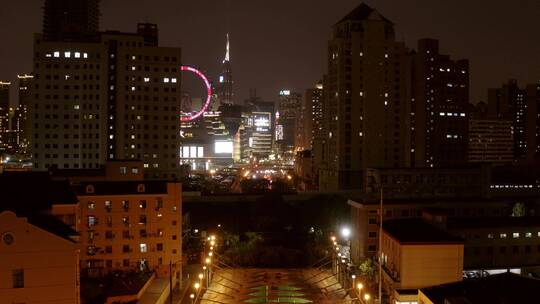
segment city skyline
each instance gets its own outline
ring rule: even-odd
[[[101,30],[133,31],[137,22],[153,22],[158,24],[163,45],[181,47],[184,51],[183,63],[202,67],[214,80],[219,75],[226,31],[231,32],[231,60],[235,74],[235,87],[236,103],[241,102],[249,96],[249,90],[254,87],[263,99],[276,100],[280,89],[285,87],[299,92],[314,85],[325,71],[326,45],[331,33],[331,25],[342,15],[358,5],[360,1],[345,0],[339,6],[328,3],[300,1],[285,6],[283,1],[262,4],[237,1],[228,6],[227,2],[174,4],[170,1],[160,0],[130,8],[131,15],[120,12],[125,8],[122,2],[102,3],[101,16]],[[535,83],[540,77],[540,68],[534,59],[540,48],[540,43],[529,39],[534,36],[534,15],[540,12],[540,5],[531,0],[523,0],[520,6],[507,6],[501,1],[489,1],[489,14],[483,13],[487,1],[479,1],[465,5],[465,0],[450,4],[436,3],[420,0],[413,3],[392,3],[388,1],[365,1],[396,23],[396,37],[398,41],[404,41],[408,48],[415,48],[417,39],[428,37],[441,40],[441,52],[454,54],[456,59],[467,58],[471,61],[471,102],[487,101],[487,88],[499,86],[509,78],[515,78],[522,83]],[[14,60],[5,61],[0,72],[0,79],[13,81],[18,74],[31,71],[31,34],[40,31],[41,25],[42,4],[22,3],[5,3],[0,31],[7,40],[0,56]],[[24,11],[27,18],[12,18],[17,16],[8,12]],[[19,36],[8,33],[12,28],[17,28]],[[252,66],[259,72],[253,75]],[[513,60],[505,59],[512,54]]]

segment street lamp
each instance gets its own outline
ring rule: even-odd
[[[370,299],[370,295],[366,293],[364,296],[365,301],[368,302]]]
[[[341,235],[346,239],[348,239],[351,234],[351,232],[350,228],[346,227],[343,227],[341,230]]]
[[[364,286],[363,285],[362,283],[358,283],[356,287],[357,287],[358,291],[358,298],[360,302],[362,290]]]

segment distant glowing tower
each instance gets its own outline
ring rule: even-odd
[[[232,72],[230,60],[230,46],[229,35],[227,32],[226,38],[227,36],[226,47],[226,52],[225,57],[222,63],[222,73],[219,77],[219,99],[221,104],[233,104],[233,85]]]

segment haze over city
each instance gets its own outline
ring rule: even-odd
[[[173,1],[169,0],[139,1],[116,0],[102,2],[101,29],[133,31],[136,22],[153,22],[159,24],[161,42],[167,46],[181,46],[184,52],[183,61],[187,64],[200,66],[211,75],[218,74],[220,67],[218,58],[223,56],[225,37],[227,30],[231,33],[232,50],[235,72],[235,93],[240,101],[249,97],[249,88],[256,88],[259,95],[266,100],[275,100],[277,93],[282,88],[300,90],[317,82],[325,68],[326,47],[333,23],[359,3],[354,0],[326,1],[322,0],[266,1],[233,0],[225,1]],[[428,37],[442,40],[441,49],[459,58],[468,58],[471,62],[471,102],[486,101],[486,88],[498,86],[507,78],[514,78],[522,82],[533,82],[540,79],[540,69],[537,56],[540,51],[540,41],[534,38],[540,34],[536,21],[540,13],[540,2],[533,0],[521,0],[516,2],[479,0],[436,1],[422,0],[406,1],[374,0],[365,2],[376,6],[397,25],[397,38],[406,42],[408,47],[416,49],[416,40]],[[41,30],[41,6],[37,0],[29,1],[4,1],[0,15],[0,34],[5,38],[0,56],[11,59],[1,63],[0,79],[14,79],[14,74],[30,69],[31,34]],[[24,18],[17,12],[24,12]]]

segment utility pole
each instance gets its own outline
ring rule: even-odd
[[[380,197],[380,205],[379,222],[380,220],[379,229],[379,281],[378,292],[379,304],[382,304],[382,241],[383,219],[383,187],[381,184]]]
[[[169,299],[170,299],[169,303],[172,304],[173,304],[173,292],[172,275],[172,260],[170,260],[169,267],[169,282],[170,292]]]

